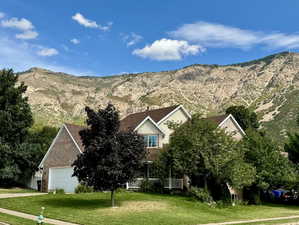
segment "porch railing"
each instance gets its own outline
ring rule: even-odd
[[[167,178],[164,182],[164,188],[169,189],[183,189],[183,179]],[[138,189],[140,188],[142,183],[146,178],[137,178],[135,181],[127,183],[126,186],[127,189]],[[148,178],[149,182],[159,182],[160,179],[158,178]]]

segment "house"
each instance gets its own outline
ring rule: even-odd
[[[57,135],[53,141],[49,149],[42,160],[39,166],[40,170],[38,174],[41,180],[42,191],[48,191],[62,188],[67,192],[74,192],[75,187],[78,185],[78,181],[76,177],[72,177],[73,171],[72,164],[77,157],[77,155],[82,153],[84,150],[79,133],[85,127],[69,124],[64,124],[60,129]],[[131,114],[121,120],[120,125],[120,131],[133,130],[144,136],[144,140],[148,151],[148,155],[144,162],[147,166],[146,176],[150,178],[150,165],[158,156],[160,151],[164,144],[168,144],[170,135],[172,131],[168,126],[170,122],[183,123],[190,119],[192,117],[182,105],[178,105],[157,109]],[[224,129],[233,134],[236,139],[241,139],[245,133],[235,120],[232,115],[225,115],[221,116],[206,118],[215,122],[219,127]],[[127,187],[133,188],[138,187],[138,183],[127,184]],[[180,184],[174,180],[173,183],[180,187]],[[30,187],[34,188],[35,184]],[[34,179],[38,179],[36,176]]]

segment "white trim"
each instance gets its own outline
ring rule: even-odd
[[[82,152],[79,146],[73,137],[71,133],[68,129],[66,125],[64,124],[63,126],[65,127],[68,133],[75,145],[79,151],[81,154]]]
[[[161,134],[165,135],[163,131],[162,131],[154,120],[149,116],[148,116],[140,123],[139,124],[134,130],[135,131],[136,131],[148,120],[153,123],[156,128],[161,132]]]
[[[157,125],[159,125],[168,118],[174,113],[178,110],[181,109],[182,109],[182,111],[186,114],[189,119],[191,119],[191,116],[188,112],[183,106],[184,105],[179,105],[179,106],[174,109],[174,110],[169,113],[159,121],[158,120]]]
[[[233,115],[231,114],[230,114],[217,126],[219,127],[225,123],[229,118],[231,118],[233,122],[239,130],[240,132],[241,130],[242,135],[245,136],[246,136],[246,133],[245,132],[238,123],[235,119]]]
[[[65,130],[66,129],[67,132],[71,138],[73,142],[81,154],[82,152],[80,148],[74,139],[70,132],[65,124],[63,124],[59,131],[54,139],[45,155],[42,160],[38,167],[38,168],[42,168],[41,167],[51,151],[53,147],[56,142],[57,139],[61,133],[64,127]]]
[[[41,168],[42,165],[45,160],[53,147],[57,139],[62,131],[64,127],[65,126],[61,126],[61,127],[58,132],[56,136],[50,146],[42,160],[38,167],[39,168]]]

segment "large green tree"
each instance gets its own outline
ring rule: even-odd
[[[288,158],[296,165],[299,166],[299,134],[293,134],[295,135],[289,134],[288,135],[288,142],[285,144],[284,149],[288,154]]]
[[[201,119],[199,116],[194,116],[191,120],[177,127],[171,137],[168,152],[168,161],[173,163],[173,167],[180,171],[182,173],[191,177],[194,175],[213,176],[218,184],[222,183],[223,184],[228,183],[236,189],[240,189],[251,184],[253,180],[255,172],[251,166],[244,161],[244,152],[241,145],[223,130],[218,128],[215,124],[209,121]]]
[[[78,177],[79,181],[86,185],[91,186],[96,190],[111,190],[111,202],[114,207],[114,193],[117,188],[134,179],[138,171],[142,165],[142,160],[145,158],[146,154],[143,137],[135,132],[132,131],[124,132],[119,131],[120,122],[118,113],[114,106],[110,104],[105,108],[95,111],[86,106],[87,120],[88,127],[80,132],[84,147],[84,152],[78,156],[74,163],[74,176]]]
[[[288,158],[283,155],[279,148],[272,140],[261,133],[253,129],[247,130],[247,136],[243,140],[244,146],[247,150],[245,154],[245,160],[256,168],[256,180],[250,189],[252,193],[254,192],[256,193],[257,201],[259,201],[259,196],[260,190],[274,189],[275,188],[286,187],[295,183],[296,181],[296,173],[294,168],[288,159]]]
[[[11,184],[22,183],[26,177],[30,176],[34,170],[32,165],[38,146],[27,145],[24,143],[28,135],[28,131],[33,123],[32,114],[28,102],[28,98],[24,96],[27,88],[23,83],[18,84],[18,76],[11,70],[1,70],[0,73],[0,147],[0,185],[9,185]]]
[[[18,76],[11,70],[1,70],[0,73],[0,131],[0,137],[3,142],[13,145],[22,143],[25,139],[28,133],[29,128],[33,125],[33,119],[30,107],[28,103],[28,98],[24,96],[27,88],[23,82],[18,85]]]
[[[298,168],[299,166],[299,134],[297,133],[293,134],[289,133],[288,136],[288,140],[284,147],[284,150],[288,153],[288,157]],[[299,112],[296,120],[297,125],[299,126]]]
[[[238,106],[232,106],[226,109],[226,114],[232,114],[239,124],[243,129],[244,130],[251,128],[258,129],[259,127],[259,123],[257,118],[257,114],[249,109],[242,105]]]
[[[42,150],[42,155],[44,155],[50,146],[53,141],[53,140],[57,134],[58,130],[58,128],[49,126],[43,126],[45,127],[30,129],[28,137],[26,140],[27,143],[35,144],[40,145],[40,146]]]

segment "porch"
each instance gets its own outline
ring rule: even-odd
[[[166,189],[183,189],[183,179],[169,178],[167,178],[163,183],[163,187]],[[126,189],[138,189],[140,188],[143,181],[147,179],[150,182],[154,182],[152,183],[159,182],[160,182],[160,179],[158,178],[137,178],[136,180],[132,182],[126,183]]]

